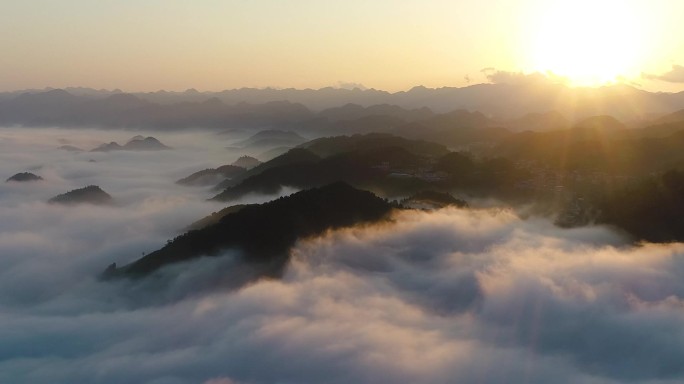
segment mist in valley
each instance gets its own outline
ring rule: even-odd
[[[242,154],[225,148],[245,138],[200,131],[178,133],[142,132],[169,146],[170,150],[88,152],[103,142],[124,142],[141,132],[85,130],[6,128],[0,132],[0,168],[6,177],[26,170],[42,177],[44,181],[0,183],[0,373],[1,382],[195,383],[358,382],[617,383],[676,383],[684,376],[681,360],[684,356],[684,282],[684,244],[636,244],[619,230],[601,225],[562,230],[545,217],[520,218],[514,210],[503,207],[475,208],[449,207],[431,211],[397,210],[388,221],[329,231],[320,236],[300,239],[290,251],[290,260],[281,278],[263,278],[241,286],[230,283],[247,272],[236,249],[227,249],[218,257],[206,257],[167,266],[144,279],[101,280],[97,278],[110,263],[127,264],[161,247],[195,221],[232,204],[264,202],[297,191],[286,187],[277,195],[249,195],[230,204],[206,200],[216,193],[209,187],[180,186],[174,182],[196,171],[232,163]],[[58,205],[46,203],[52,196],[89,185],[98,185],[114,198],[111,205]],[[74,153],[57,148],[69,144],[87,150]]]

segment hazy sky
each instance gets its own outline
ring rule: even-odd
[[[307,0],[210,0],[198,1],[162,0],[36,0],[0,1],[0,90],[76,86],[131,90],[218,90],[240,87],[320,87],[352,82],[387,90],[403,90],[415,86],[461,86],[486,80],[481,70],[488,67],[509,71],[550,71],[569,78],[572,84],[595,84],[624,76],[648,89],[676,91],[684,89],[684,60],[684,31],[679,19],[684,13],[682,0],[579,0],[575,1],[547,0],[357,0],[335,1]]]

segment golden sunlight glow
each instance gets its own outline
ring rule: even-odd
[[[544,72],[551,72],[567,79],[574,86],[596,86],[638,74],[640,66],[647,49],[645,41],[644,30],[645,21],[640,18],[638,6],[627,0],[578,0],[570,1],[557,0],[544,2],[536,21],[531,27],[530,64],[533,70]]]

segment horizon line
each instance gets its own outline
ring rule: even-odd
[[[356,87],[350,88],[333,86],[331,85],[318,88],[274,87],[276,86],[254,87],[247,86],[235,88],[228,88],[214,91],[208,90],[199,90],[193,87],[182,90],[168,90],[164,89],[141,91],[129,91],[118,88],[97,88],[82,86],[75,86],[57,87],[47,86],[43,88],[25,88],[9,90],[0,90],[0,94],[17,93],[45,92],[57,90],[62,90],[66,92],[70,90],[83,90],[106,93],[142,94],[165,93],[174,93],[178,94],[187,93],[212,94],[245,90],[266,91],[312,91],[333,90],[355,92],[380,92],[390,94],[406,93],[419,89],[433,90],[448,89],[463,89],[481,86],[520,86],[529,85],[529,83],[512,83],[502,82],[498,83],[490,82],[484,82],[462,86],[451,86],[447,85],[439,87],[430,87],[422,85],[416,85],[404,90],[393,91],[369,87]],[[540,81],[539,84],[543,84],[549,86],[559,86],[575,90],[586,89],[601,90],[599,89],[622,87],[650,93],[671,94],[683,93],[684,91],[652,91],[646,90],[631,84],[621,83],[613,83],[590,86],[585,85],[579,86],[575,86],[558,82],[546,81],[547,82]]]

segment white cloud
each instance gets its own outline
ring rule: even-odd
[[[183,164],[216,161],[191,148],[163,154],[141,154],[131,157],[109,154],[93,165],[97,170],[80,177],[81,155],[34,151],[17,145],[2,148],[28,154],[18,165],[0,161],[2,172],[22,171],[25,164],[41,163],[52,172],[42,187],[0,185],[0,357],[0,382],[25,383],[83,382],[114,383],[347,383],[351,382],[614,383],[677,383],[684,379],[684,278],[684,244],[631,246],[609,228],[560,229],[541,219],[522,221],[509,211],[447,209],[431,213],[406,212],[395,215],[393,223],[342,230],[300,242],[292,252],[293,260],[283,279],[259,281],[236,291],[235,286],[246,273],[229,251],[223,258],[208,258],[162,270],[155,278],[136,281],[97,282],[93,277],[111,261],[123,262],[158,247],[178,229],[217,207],[203,200],[206,190],[173,186]],[[119,207],[55,207],[41,203],[53,193],[84,182],[111,185],[106,190],[125,201]]]
[[[642,73],[642,78],[650,80],[658,80],[666,82],[675,83],[684,83],[684,66],[680,65],[673,65],[671,70],[665,73],[661,74],[656,74]]]

